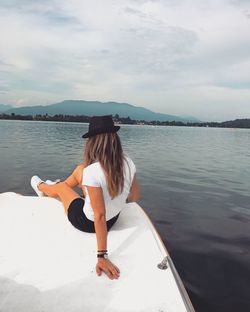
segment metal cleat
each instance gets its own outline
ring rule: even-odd
[[[161,262],[161,263],[158,264],[157,267],[162,270],[166,270],[168,267],[168,263],[167,265],[168,261],[168,260],[167,256],[165,257],[164,258]]]

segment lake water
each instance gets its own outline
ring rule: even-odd
[[[250,195],[250,129],[226,129],[204,128],[136,126],[128,126],[122,125],[119,133],[125,150],[133,159],[137,167],[137,174],[141,186],[142,196],[140,203],[150,216],[161,236],[187,289],[196,311],[207,312],[237,311],[241,312],[250,311]],[[36,173],[43,179],[66,178],[82,160],[83,142],[81,135],[87,131],[88,124],[26,121],[2,121],[0,123],[0,192],[12,191],[27,195],[35,195],[30,186],[30,177]]]

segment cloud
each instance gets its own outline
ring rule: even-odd
[[[230,0],[229,3],[230,3],[237,6],[245,5],[249,6],[249,1],[247,0]]]
[[[23,106],[24,103],[25,105],[25,100],[21,98],[20,98],[18,99],[17,99],[15,103],[17,107]]]
[[[246,17],[246,18],[250,19],[250,10],[248,11],[249,10],[244,10],[243,12]]]
[[[250,64],[249,52],[250,48],[249,38],[250,34],[249,19],[250,6],[247,1],[223,0],[219,2],[214,0],[207,2],[183,0],[160,0],[150,1],[130,0],[120,1],[108,0],[104,2],[96,1],[65,0],[57,1],[47,0],[40,2],[26,0],[0,0],[0,61],[1,78],[0,83],[0,102],[13,104],[19,99],[23,99],[20,105],[28,105],[50,103],[68,98],[96,99],[105,101],[113,100],[135,104],[166,113],[189,115],[205,118],[218,114],[218,118],[223,119],[236,114],[231,98],[235,103],[235,108],[250,115],[250,111],[246,107],[249,100],[250,88],[249,68]],[[213,90],[219,97],[219,102],[210,94]]]

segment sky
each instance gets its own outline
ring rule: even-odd
[[[250,0],[117,0],[45,0],[41,1],[21,0],[0,0],[0,103],[16,106],[45,105],[54,103],[67,99],[74,99],[122,102],[144,107],[157,112],[182,116],[193,116],[205,121],[214,120],[220,121],[241,118],[250,118]]]

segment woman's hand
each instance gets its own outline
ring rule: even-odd
[[[118,279],[119,277],[120,272],[118,267],[111,262],[110,260],[103,258],[99,258],[97,263],[96,266],[96,271],[98,276],[101,276],[103,270],[109,278],[113,280],[114,279]]]

